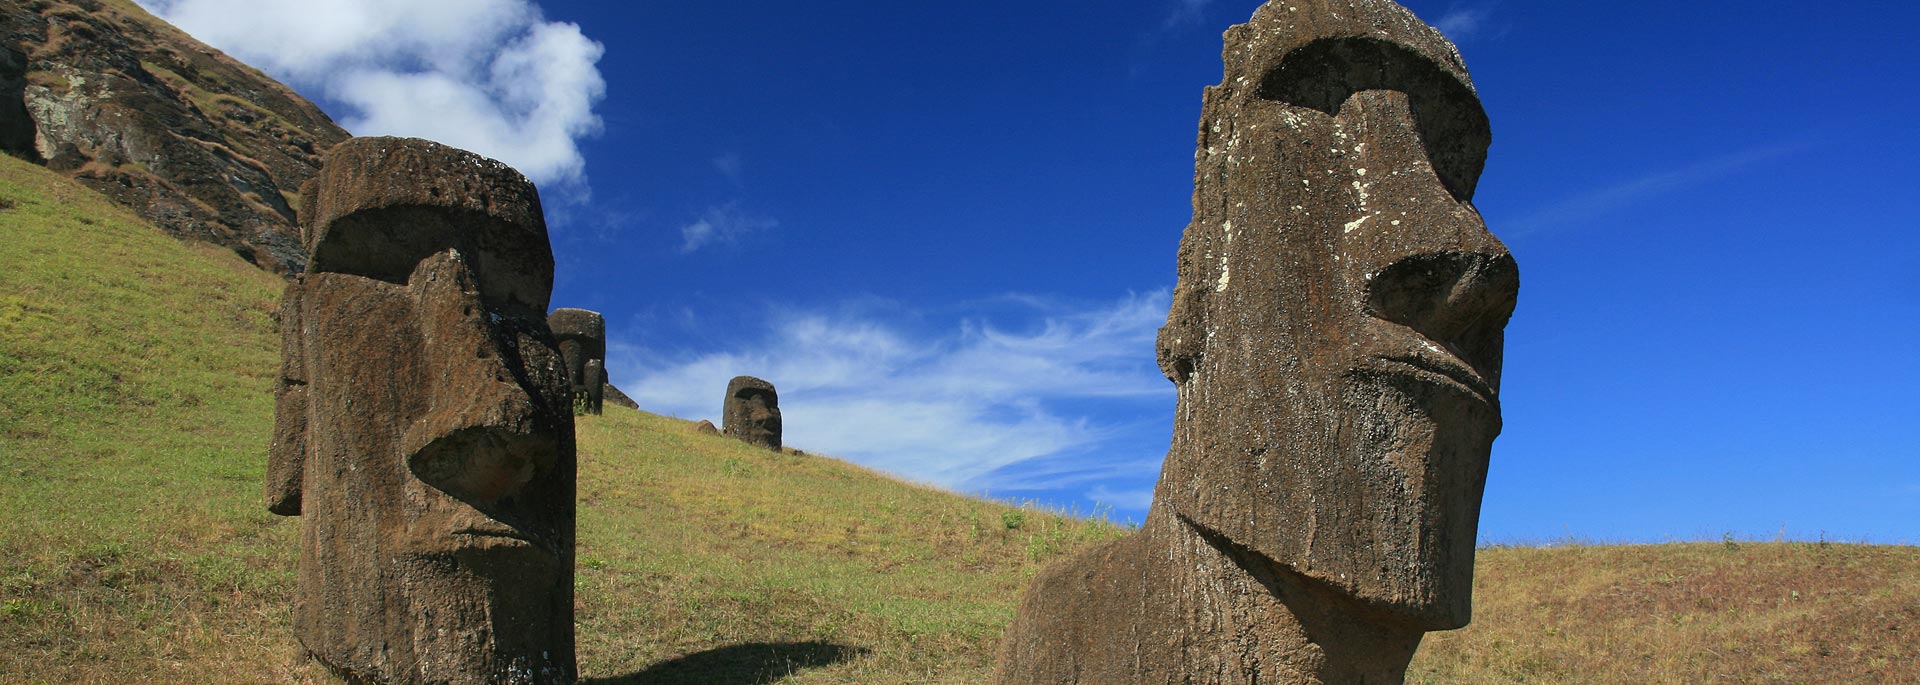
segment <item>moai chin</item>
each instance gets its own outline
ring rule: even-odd
[[[601,415],[606,377],[604,362],[606,346],[604,318],[600,313],[588,310],[571,308],[558,308],[548,316],[548,323],[559,345],[570,380],[574,402],[588,413]]]
[[[723,405],[722,433],[743,441],[777,451],[781,449],[782,423],[776,390],[770,382],[750,376],[740,376],[730,380]]]
[[[1477,524],[1490,447],[1501,426],[1498,397],[1503,331],[1518,293],[1517,266],[1470,203],[1490,139],[1489,126],[1456,48],[1406,9],[1386,0],[1272,0],[1225,34],[1223,81],[1206,90],[1196,159],[1194,217],[1179,246],[1177,290],[1158,344],[1159,364],[1178,390],[1173,440],[1142,531],[1044,570],[1029,591],[1002,650],[997,678],[1000,683],[1399,683],[1424,631],[1453,629],[1468,623]]]
[[[386,684],[541,685],[572,683],[576,674],[572,590],[576,461],[568,379],[545,315],[555,268],[536,189],[505,164],[418,139],[356,138],[332,148],[317,178],[303,189],[309,271],[288,287],[281,306],[283,361],[266,487],[269,510],[302,518],[293,621],[296,637],[309,653],[349,682]]]

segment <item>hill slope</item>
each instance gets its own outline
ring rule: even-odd
[[[0,150],[38,160],[121,203],[173,235],[221,244],[261,267],[284,274],[301,272],[306,261],[295,229],[299,186],[317,172],[321,153],[349,135],[310,102],[283,85],[157,19],[129,0],[19,0],[0,3]]]
[[[271,319],[282,281],[217,248],[176,242],[92,191],[35,165],[0,156],[0,521],[0,683],[333,683],[332,678],[300,656],[291,638],[286,602],[293,577],[296,521],[268,515],[260,504],[260,479],[273,408],[269,390],[278,355]],[[1121,532],[1111,526],[1016,509],[894,481],[833,459],[779,455],[696,433],[683,421],[610,407],[606,416],[580,418],[579,609],[580,663],[588,683],[971,683],[985,681],[997,641],[1028,578],[1046,560]],[[1410,672],[1415,683],[1920,682],[1920,549],[1788,543],[1488,549],[1480,553],[1474,626],[1428,637]]]

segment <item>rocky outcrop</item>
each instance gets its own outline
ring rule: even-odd
[[[730,381],[723,404],[722,433],[748,443],[776,451],[780,451],[783,427],[776,389],[770,382],[750,376],[737,376]]]
[[[298,239],[299,187],[316,173],[326,150],[349,136],[315,106],[281,84],[180,32],[125,0],[25,0],[0,4],[0,150],[41,162],[126,205],[157,226],[178,237],[217,243],[268,270],[290,275],[305,270],[307,257]]]
[[[1274,0],[1225,34],[1223,81],[1205,91],[1195,169],[1194,214],[1180,242],[1174,300],[1158,342],[1159,363],[1178,391],[1173,437],[1146,523],[1138,533],[1042,571],[1024,599],[1001,652],[996,683],[1398,683],[1424,632],[1456,628],[1468,623],[1477,523],[1491,445],[1501,426],[1498,394],[1503,333],[1519,288],[1515,262],[1470,204],[1490,139],[1486,118],[1455,47],[1407,10],[1387,0]]]
[[[545,315],[553,277],[552,255],[535,188],[511,167],[462,151],[418,139],[361,138],[338,145],[304,199],[314,209],[304,234],[312,269],[289,285],[282,301],[283,365],[276,391],[275,435],[270,449],[266,498],[271,512],[301,516],[300,556],[291,617],[296,637],[308,652],[349,682],[401,685],[560,685],[574,682],[573,579],[576,457],[568,378]]]

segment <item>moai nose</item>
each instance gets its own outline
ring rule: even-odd
[[[1511,255],[1501,250],[1480,252],[1428,252],[1399,259],[1372,277],[1367,284],[1367,308],[1373,316],[1409,327],[1467,362],[1497,390],[1504,328],[1513,311],[1519,287],[1518,269]]]
[[[538,340],[536,325],[522,313],[489,308],[475,285],[473,272],[457,252],[450,250],[425,259],[408,283],[415,292],[426,348],[422,414],[408,429],[403,445],[410,470],[423,481],[462,500],[485,504],[512,495],[557,458],[558,446],[554,428],[540,421],[539,401],[523,374],[515,370],[523,366],[523,341]]]

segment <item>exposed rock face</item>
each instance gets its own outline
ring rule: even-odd
[[[570,381],[575,404],[591,414],[601,414],[606,380],[604,366],[605,348],[605,325],[603,316],[598,312],[572,308],[558,308],[549,315],[548,322],[560,347]]]
[[[523,176],[496,161],[416,139],[362,138],[335,147],[305,196],[313,218],[303,232],[313,268],[288,286],[282,305],[283,362],[267,481],[268,509],[304,518],[293,620],[297,638],[311,654],[351,682],[455,685],[572,683],[575,675],[572,584],[576,461],[567,374],[545,316],[554,264],[535,188]]]
[[[126,0],[26,0],[0,4],[0,150],[39,161],[124,204],[176,237],[209,241],[231,249],[265,269],[291,275],[304,269],[306,256],[297,234],[298,188],[318,171],[321,153],[349,136],[315,106],[275,81],[172,28]]]
[[[750,376],[740,376],[730,380],[723,406],[722,432],[748,443],[777,451],[781,448],[782,423],[776,390],[770,382]]]
[[[607,382],[602,388],[603,402],[630,409],[638,410],[639,406],[636,402],[615,386]]]
[[[1455,47],[1405,9],[1387,0],[1274,0],[1225,34],[1224,80],[1206,91],[1196,162],[1194,216],[1179,245],[1176,296],[1159,340],[1160,367],[1179,389],[1174,436],[1147,522],[1137,534],[1044,570],[1030,589],[1001,654],[1000,683],[1398,683],[1424,631],[1458,628],[1468,622],[1475,535],[1490,446],[1501,426],[1497,395],[1504,328],[1518,292],[1517,268],[1505,247],[1489,233],[1471,201],[1491,133]]]

